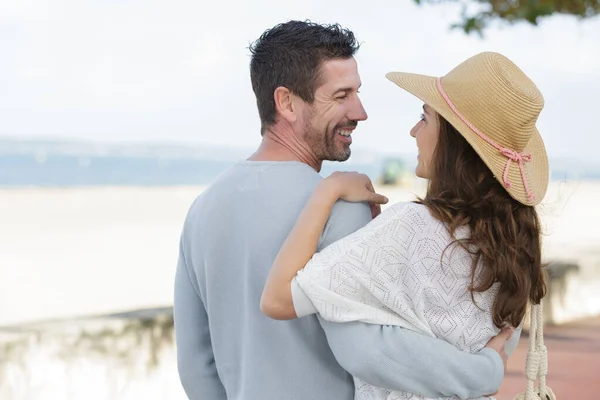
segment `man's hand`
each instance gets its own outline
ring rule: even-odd
[[[508,356],[505,350],[505,345],[515,331],[512,327],[507,327],[502,329],[500,333],[496,336],[489,340],[485,347],[490,348],[496,351],[501,357],[503,361],[504,367],[504,373],[506,376]],[[498,392],[488,395],[491,396],[496,395]]]

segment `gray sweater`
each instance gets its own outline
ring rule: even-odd
[[[336,324],[311,316],[289,321],[274,321],[263,315],[259,309],[260,297],[270,266],[321,176],[308,166],[298,162],[260,162],[242,161],[223,173],[192,204],[184,224],[175,281],[174,312],[179,376],[186,393],[191,400],[260,400],[309,399],[313,400],[352,399],[355,391],[351,374],[378,387],[407,391],[429,397],[456,395],[464,399],[496,392],[503,378],[503,366],[500,356],[489,348],[475,354],[464,353],[442,340],[424,336],[398,327],[353,323]],[[371,219],[367,204],[338,201],[333,210],[318,247],[322,248],[364,226]]]

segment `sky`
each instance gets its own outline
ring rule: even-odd
[[[495,24],[482,39],[448,27],[460,19],[460,9],[454,5],[418,6],[408,0],[359,1],[355,0],[306,0],[301,2],[173,0],[13,0],[0,2],[0,135],[16,138],[49,139],[57,138],[115,142],[170,142],[242,147],[254,147],[260,143],[259,122],[249,76],[249,44],[267,28],[290,19],[308,19],[324,23],[337,22],[353,30],[362,45],[357,57],[362,82],[361,97],[369,116],[353,134],[353,148],[405,154],[417,154],[408,131],[419,118],[422,103],[385,79],[385,73],[394,70],[441,76],[469,57],[482,51],[497,51],[509,57],[532,78],[544,95],[546,104],[538,123],[550,156],[594,160],[600,144],[600,132],[596,118],[600,94],[600,18],[582,22],[570,17],[555,17],[543,21],[540,26]]]

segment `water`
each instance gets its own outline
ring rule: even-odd
[[[1,152],[0,157],[0,187],[23,186],[56,186],[60,187],[109,185],[116,186],[159,186],[182,185],[205,185],[210,183],[216,176],[235,163],[236,158],[230,157],[226,160],[214,159],[189,155],[168,156],[160,155],[132,155],[112,154],[108,155],[47,153],[33,152]],[[376,183],[381,176],[387,159],[383,157],[370,157],[371,162],[358,162],[348,161],[343,163],[329,162],[324,163],[321,175],[326,176],[337,170],[345,171],[349,170],[358,171],[366,174]],[[551,161],[551,179],[556,181],[565,180],[600,180],[600,169],[596,168],[583,167],[574,162]],[[402,159],[408,173],[412,173],[414,165]],[[241,156],[236,159],[245,158]]]
[[[139,157],[125,156],[114,156],[40,155],[20,154],[13,155],[1,154],[0,159],[0,186],[82,186],[109,185],[118,186],[123,185],[132,186],[205,185],[210,183],[216,176],[235,163],[235,161],[208,160],[195,158],[169,158],[150,156]],[[327,176],[336,170],[355,170],[365,173],[373,179],[377,179],[382,169],[383,162],[373,164],[325,163],[320,175]]]

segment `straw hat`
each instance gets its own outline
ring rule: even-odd
[[[545,197],[549,178],[548,158],[543,141],[535,125],[544,104],[543,96],[532,81],[509,59],[498,53],[486,52],[474,56],[465,61],[441,78],[400,72],[391,72],[385,75],[390,80],[417,97],[430,106],[460,132],[479,155],[497,179],[514,199],[526,205],[537,205]]]

